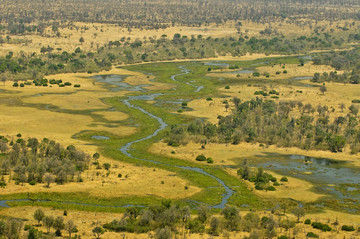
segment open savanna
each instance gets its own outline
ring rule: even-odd
[[[16,134],[21,133],[24,138],[35,137],[39,139],[46,138],[57,141],[66,147],[71,144],[91,155],[99,150],[95,141],[92,145],[73,136],[78,133],[84,131],[93,131],[102,134],[109,134],[113,137],[124,137],[136,133],[136,127],[130,126],[125,121],[130,117],[121,111],[109,110],[112,106],[106,103],[101,99],[109,97],[121,97],[128,93],[127,91],[110,91],[112,86],[105,83],[100,83],[90,77],[95,75],[80,73],[76,74],[63,74],[47,76],[49,80],[54,79],[81,85],[80,89],[71,86],[63,87],[56,85],[46,87],[34,86],[34,85],[16,88],[7,82],[5,86],[1,85],[0,109],[1,113],[0,124],[0,134],[14,138]],[[190,196],[201,190],[195,187],[188,187],[186,191],[187,181],[176,176],[165,170],[137,166],[132,164],[120,163],[113,159],[102,157],[98,160],[100,164],[109,163],[113,166],[109,172],[104,169],[96,169],[96,165],[91,165],[89,170],[85,171],[81,176],[84,180],[83,184],[74,182],[63,185],[52,184],[49,189],[42,184],[31,186],[27,184],[23,185],[16,185],[13,181],[9,182],[7,187],[1,190],[2,195],[26,192],[32,193],[45,192],[87,192],[90,196],[111,197],[118,197],[132,195],[152,195],[165,198],[181,198]],[[128,75],[127,83],[135,85],[140,84],[150,84],[149,89],[166,89],[172,86],[149,81],[154,77],[147,78],[143,73],[133,72],[122,69],[115,68],[98,74],[111,74]]]
[[[76,22],[60,26],[58,32],[54,32],[51,27],[47,27],[42,34],[11,35],[11,41],[3,44],[0,50],[0,55],[5,55],[11,50],[14,54],[40,52],[41,47],[51,46],[57,51],[66,51],[71,52],[80,46],[83,50],[90,51],[96,51],[99,47],[103,46],[111,41],[117,41],[124,37],[126,39],[130,38],[131,42],[137,39],[144,40],[150,38],[158,39],[165,35],[171,39],[176,33],[188,36],[188,37],[201,35],[204,37],[210,37],[214,38],[227,36],[238,37],[242,36],[266,38],[269,37],[279,37],[283,35],[291,37],[296,37],[313,34],[315,28],[322,32],[331,32],[340,35],[345,35],[349,34],[336,26],[342,27],[346,25],[352,30],[358,28],[358,21],[353,25],[346,21],[338,21],[334,23],[327,21],[313,21],[305,19],[296,23],[288,21],[270,22],[263,22],[259,23],[248,21],[243,21],[241,27],[235,21],[229,21],[224,24],[216,24],[212,23],[205,26],[195,26],[191,27],[187,26],[175,26],[164,29],[155,29],[149,30],[136,28],[130,29],[119,26],[115,24]],[[272,30],[272,34],[269,36],[262,35],[260,32],[268,28]],[[82,37],[85,40],[81,44],[79,40]],[[1,36],[4,38],[9,34]]]

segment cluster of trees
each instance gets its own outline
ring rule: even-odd
[[[186,144],[189,140],[193,140],[204,145],[208,142],[216,142],[237,144],[241,142],[256,142],[269,145],[277,145],[280,147],[298,147],[304,149],[329,150],[333,152],[341,152],[347,144],[351,147],[351,152],[355,153],[359,152],[360,147],[360,131],[358,114],[359,108],[355,105],[349,106],[349,113],[337,117],[331,121],[330,115],[337,109],[322,105],[314,106],[310,104],[303,105],[302,102],[292,101],[284,101],[277,103],[271,100],[265,100],[258,98],[249,101],[243,102],[236,96],[233,100],[235,105],[235,109],[232,114],[225,117],[219,116],[218,125],[213,124],[197,120],[187,125],[173,125],[169,131],[165,139],[169,145],[173,145]],[[340,104],[339,107],[342,113],[345,108],[345,104]]]
[[[337,74],[337,72],[330,72],[330,74],[326,73],[321,74],[316,72],[312,80],[314,82],[320,82],[329,81],[347,83],[356,84],[360,84],[360,63],[358,60],[360,57],[360,53],[359,49],[352,49],[354,50],[347,51],[324,53],[317,56],[313,59],[314,64],[319,65],[329,65],[333,67],[337,70],[342,70],[346,72],[342,74]]]
[[[251,170],[248,164],[247,159],[245,159],[241,167],[241,168],[238,169],[237,173],[240,177],[242,179],[250,181],[255,183],[255,189],[258,190],[276,191],[276,186],[280,186],[280,184],[277,179],[277,178],[267,172],[266,174],[262,168],[258,168],[255,173],[253,170]],[[288,181],[287,177],[283,177],[279,180],[282,182],[288,182]]]
[[[27,140],[20,138],[22,136],[18,134],[18,139],[9,141],[9,140],[1,136],[0,139],[0,167],[2,176],[0,181],[2,186],[6,186],[6,181],[3,175],[9,175],[9,181],[14,179],[17,184],[28,183],[32,185],[39,183],[45,183],[48,188],[51,183],[55,182],[59,184],[63,184],[70,181],[82,182],[81,173],[89,167],[90,156],[70,145],[66,149],[54,141],[51,141],[45,138],[41,141],[35,138],[30,138]]]
[[[288,229],[295,226],[295,221],[278,221],[272,216],[266,216],[260,217],[257,213],[249,212],[242,217],[238,208],[231,206],[227,206],[221,211],[220,215],[213,215],[210,209],[202,204],[198,209],[196,217],[191,216],[191,211],[188,206],[182,207],[178,205],[172,205],[167,201],[159,205],[152,206],[148,209],[128,208],[122,218],[103,225],[103,227],[109,230],[119,232],[135,232],[140,233],[155,232],[155,238],[164,239],[173,238],[174,235],[183,235],[195,233],[206,233],[215,236],[231,231],[241,231],[250,233],[250,237],[253,238],[251,235],[259,235],[255,238],[266,237],[275,237],[278,233],[279,227]],[[299,216],[303,217],[306,213],[302,210]]]
[[[43,24],[55,21],[59,22],[54,27],[65,21],[96,22],[100,22],[115,23],[121,26],[131,28],[157,29],[177,25],[197,26],[206,25],[210,23],[222,24],[231,21],[247,20],[259,22],[264,21],[282,20],[301,21],[305,18],[313,20],[338,20],[342,19],[355,20],[360,18],[360,14],[355,10],[360,8],[357,0],[336,1],[332,0],[324,0],[320,1],[312,0],[303,1],[299,0],[273,0],[269,1],[261,0],[244,0],[246,1],[235,0],[215,1],[217,0],[194,1],[187,0],[180,2],[176,0],[164,1],[139,1],[111,0],[104,2],[100,0],[83,1],[73,0],[62,0],[58,2],[37,0],[25,0],[14,4],[10,0],[0,1],[0,9],[1,21],[8,23],[10,32],[16,33],[20,33],[35,31],[43,31]],[[354,11],[348,11],[350,7]]]

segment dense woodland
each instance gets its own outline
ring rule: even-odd
[[[35,138],[31,138],[27,140],[21,138],[20,134],[16,140],[9,140],[4,137],[0,136],[0,162],[1,174],[2,176],[0,182],[2,187],[6,186],[6,180],[4,179],[4,175],[9,175],[9,181],[14,180],[16,184],[23,184],[27,182],[32,185],[39,183],[45,183],[48,188],[51,183],[55,182],[59,184],[63,184],[72,181],[82,182],[81,173],[89,167],[90,156],[70,145],[66,149],[58,143],[54,141],[46,139],[46,138],[41,141]]]
[[[159,1],[149,0],[144,1],[110,0],[106,1],[98,0],[62,0],[58,1],[50,0],[24,0],[20,1],[2,0],[0,3],[0,22],[9,24],[9,28],[15,25],[21,25],[25,31],[33,31],[35,27],[41,30],[50,20],[57,21],[60,25],[66,21],[99,22],[115,23],[124,27],[151,28],[151,29],[164,28],[174,25],[180,25],[199,26],[211,23],[223,24],[230,20],[234,21],[243,20],[250,20],[256,22],[287,19],[301,22],[305,18],[313,20],[329,20],[334,21],[342,19],[353,20],[360,19],[360,3],[356,0],[269,0],[226,0],[222,1],[212,0],[163,0]],[[27,24],[32,24],[34,28],[27,26]]]
[[[319,65],[329,65],[337,70],[341,70],[345,72],[344,74],[339,74],[335,71],[328,73],[326,72],[322,74],[315,73],[312,81],[315,82],[340,82],[345,83],[360,84],[360,61],[359,63],[360,55],[360,51],[357,49],[353,49],[355,50],[347,51],[325,53],[318,56],[313,59],[314,64]]]
[[[243,102],[238,98],[234,98],[235,109],[231,115],[225,117],[219,116],[219,120],[218,125],[199,121],[195,121],[188,125],[173,125],[165,141],[170,145],[186,144],[190,140],[194,140],[201,143],[205,147],[206,143],[215,142],[237,144],[241,142],[257,142],[266,145],[276,145],[280,147],[298,147],[304,149],[329,150],[333,152],[341,152],[346,146],[350,146],[352,154],[360,151],[360,131],[358,115],[359,108],[353,104],[349,109],[351,112],[335,118],[331,116],[335,111],[342,112],[346,106],[340,105],[338,109],[330,108],[325,105],[314,105],[308,104],[304,105],[300,102],[292,101],[281,101],[278,103],[272,100],[265,100],[258,98],[249,101]]]

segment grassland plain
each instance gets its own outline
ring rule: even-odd
[[[116,165],[108,178],[103,175],[91,181],[96,169],[85,172],[89,181],[85,182],[86,187],[75,183],[61,189],[57,185],[52,186],[50,191],[30,186],[17,191],[11,191],[11,186],[2,199],[27,199],[29,191],[32,201],[13,201],[8,203],[27,212],[26,217],[29,218],[34,207],[40,206],[83,211],[76,212],[79,218],[86,217],[90,211],[94,211],[103,218],[112,218],[103,212],[123,212],[123,208],[112,207],[126,204],[147,205],[158,203],[164,198],[172,197],[178,204],[191,204],[195,201],[214,205],[220,202],[224,191],[214,179],[201,174],[173,166],[183,166],[198,167],[222,180],[235,191],[229,202],[238,206],[247,205],[252,208],[261,209],[274,207],[271,197],[285,197],[290,190],[294,198],[303,195],[306,202],[306,197],[321,197],[321,195],[310,191],[311,185],[298,179],[292,179],[279,190],[278,194],[254,193],[249,185],[238,179],[234,170],[223,167],[239,156],[253,155],[265,151],[288,152],[292,150],[312,156],[322,154],[332,155],[325,152],[302,151],[297,149],[261,148],[257,145],[242,144],[238,146],[228,145],[214,145],[203,150],[198,150],[199,146],[195,144],[177,148],[170,148],[159,142],[166,132],[161,132],[155,137],[132,146],[131,157],[125,155],[119,150],[120,146],[152,134],[158,127],[158,122],[136,109],[129,108],[122,102],[130,95],[134,96],[144,94],[140,92],[110,92],[111,87],[104,84],[98,84],[86,74],[82,76],[73,75],[83,86],[80,91],[68,88],[69,97],[81,93],[70,100],[65,97],[57,101],[50,97],[59,95],[58,88],[56,94],[47,94],[51,88],[14,89],[7,85],[0,106],[12,113],[7,120],[12,121],[16,115],[27,110],[44,114],[33,120],[39,121],[48,114],[54,113],[54,119],[61,114],[70,116],[69,121],[61,122],[54,132],[48,130],[54,127],[46,127],[39,137],[45,137],[50,133],[54,135],[62,131],[63,136],[59,136],[68,144],[73,143],[91,153],[98,151],[103,156],[101,160]],[[158,93],[162,94],[152,101],[134,100],[130,102],[155,115],[160,116],[167,124],[186,123],[199,116],[207,118],[215,122],[214,114],[227,115],[226,109],[221,110],[220,104],[210,105],[205,99],[210,96],[217,101],[237,95],[245,99],[252,96],[254,90],[263,86],[243,86],[248,84],[248,78],[230,79],[226,77],[221,80],[206,73],[209,67],[199,62],[178,62],[174,63],[158,63],[127,66],[110,73],[115,74],[129,74],[138,77],[131,81],[129,77],[125,80],[130,84],[142,84],[146,82],[153,85],[146,94]],[[299,86],[295,85],[287,86],[287,80],[261,78],[254,80],[254,84],[271,85],[276,83],[279,90],[285,99],[292,99],[291,91]],[[204,152],[215,159],[215,166],[196,163],[193,159],[198,152]],[[246,68],[258,63],[260,67],[266,67],[263,58],[253,61],[227,62]],[[72,119],[86,116],[91,127],[81,128],[72,122]],[[288,65],[299,61],[298,57],[270,59],[274,63],[281,62]],[[323,219],[340,213],[330,211],[324,211],[310,217]],[[188,75],[178,76],[174,82],[170,76],[181,72],[180,65],[190,70]],[[189,102],[184,114],[174,112],[180,108],[181,102]],[[118,125],[119,131],[98,125],[110,123]],[[75,128],[63,134],[63,123],[70,124]],[[337,85],[332,86],[333,91],[340,95],[345,90]],[[136,126],[136,130],[122,135],[116,132],[124,132],[126,128]],[[2,215],[11,215],[15,208],[1,210]],[[91,137],[97,135],[108,136],[109,140],[97,140]],[[118,172],[130,176],[123,181],[117,179]],[[356,157],[345,154],[338,154],[333,157],[349,157],[355,161]],[[316,96],[318,89],[309,88],[308,93]],[[14,135],[21,129],[10,131],[5,131],[5,134]],[[35,94],[40,94],[43,100],[29,98]],[[205,87],[199,92],[194,92],[195,86]],[[331,91],[323,97],[319,97],[319,103],[327,98]],[[55,106],[44,108],[43,101]],[[224,85],[230,85],[230,90],[224,90]],[[170,150],[182,151],[173,155]],[[79,106],[70,106],[74,100]],[[293,190],[302,184],[302,190]],[[303,76],[301,72],[291,77]],[[176,101],[180,103],[166,103],[169,101]],[[27,113],[26,118],[31,119],[31,115]],[[207,102],[198,106],[197,102]],[[135,191],[129,189],[129,187],[139,189]],[[114,194],[111,190],[116,190],[119,194]],[[32,132],[23,135],[30,137]],[[307,87],[299,85],[305,91]],[[85,122],[85,118],[80,118],[80,121]],[[116,111],[105,111],[110,108]],[[51,201],[36,201],[36,199],[45,200]],[[69,76],[53,76],[64,78]],[[84,193],[85,188],[90,191]],[[27,127],[24,123],[23,130]],[[143,161],[144,158],[151,161]],[[105,174],[104,170],[99,174]],[[154,196],[151,192],[157,192]],[[159,164],[152,161],[163,163]]]
[[[267,37],[259,33],[267,28],[272,29],[278,33],[273,36],[279,36],[283,35],[291,37],[297,37],[311,34],[313,26],[327,32],[331,30],[338,35],[344,35],[348,34],[347,32],[335,27],[330,21],[305,22],[297,24],[286,22],[258,23],[247,21],[242,22],[242,26],[239,28],[234,21],[229,21],[225,24],[218,25],[214,24],[209,24],[209,26],[196,27],[176,26],[163,29],[151,30],[139,29],[135,28],[130,31],[126,28],[120,27],[115,24],[90,23],[74,22],[72,26],[59,28],[60,35],[53,31],[51,27],[46,28],[42,35],[38,34],[30,34],[18,36],[11,36],[12,41],[3,43],[0,50],[0,54],[5,55],[10,51],[14,52],[15,54],[39,52],[39,48],[50,46],[59,51],[67,51],[71,52],[80,47],[85,50],[96,50],[110,41],[119,40],[123,37],[127,38],[130,37],[132,42],[137,39],[143,40],[149,37],[158,39],[165,35],[171,38],[177,33],[189,36],[187,37],[200,35],[213,38],[227,36],[231,36],[235,37],[247,35],[249,38],[254,37]],[[337,21],[338,26],[346,25],[348,21]],[[83,36],[84,42],[80,44],[79,40]],[[358,22],[352,28],[358,27]],[[6,38],[6,34],[1,37]]]

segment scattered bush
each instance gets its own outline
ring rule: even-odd
[[[326,224],[323,224],[319,222],[314,222],[311,224],[313,228],[321,230],[325,232],[327,231],[331,231],[332,229],[331,227]]]
[[[198,155],[196,158],[197,161],[205,161],[208,159],[203,155]]]
[[[341,230],[346,231],[355,231],[355,230],[354,226],[343,225],[341,228]]]
[[[212,164],[214,162],[212,158],[208,157],[210,158],[207,158],[207,163]]]
[[[311,220],[310,219],[306,219],[304,223],[305,224],[310,225],[311,224]]]
[[[285,176],[284,176],[279,180],[282,182],[288,182],[288,178]]]
[[[312,232],[308,232],[306,236],[312,238],[318,238],[320,237],[316,234]]]

